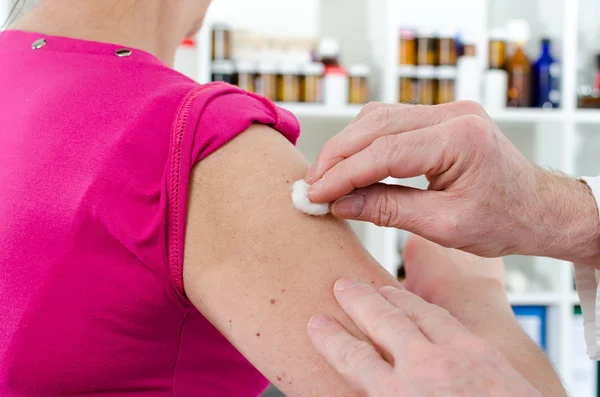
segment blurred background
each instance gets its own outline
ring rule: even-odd
[[[600,3],[596,0],[311,0],[213,0],[203,31],[182,43],[178,51],[175,68],[200,82],[225,81],[268,97],[296,114],[303,126],[299,148],[311,162],[324,143],[352,120],[368,101],[399,102],[432,105],[466,99],[481,103],[503,131],[532,162],[576,176],[600,175],[600,23]],[[583,338],[583,323],[574,284],[571,264],[545,258],[507,257],[507,291],[521,324],[546,352],[560,373],[572,396],[589,397],[598,395],[598,366],[587,359]],[[372,254],[392,273],[402,278],[402,248],[406,235],[400,231],[355,223],[354,228]],[[413,180],[386,180],[426,189],[426,180],[418,178]],[[0,21],[11,4],[11,0],[0,0]],[[265,396],[280,396],[274,387]]]

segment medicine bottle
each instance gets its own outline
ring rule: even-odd
[[[249,61],[238,61],[236,65],[235,84],[243,90],[250,92],[255,92],[255,82],[256,68],[253,62]]]
[[[531,88],[532,83],[531,76],[531,63],[525,52],[525,46],[529,38],[529,26],[526,20],[514,20],[509,23],[510,34],[513,40],[514,50],[512,57],[508,60],[506,69],[508,73],[508,107],[529,107],[532,103]]]
[[[318,55],[325,68],[323,78],[323,91],[324,103],[328,106],[343,106],[347,105],[349,96],[349,80],[347,71],[339,64],[340,50],[339,42],[331,38],[323,38],[319,44]]]
[[[508,33],[503,29],[492,29],[489,33],[488,56],[488,69],[484,72],[483,83],[484,92],[483,103],[486,109],[497,110],[506,108],[507,103],[508,81],[508,75],[505,69],[506,65],[506,44],[508,40]]]
[[[369,79],[370,69],[368,65],[358,64],[350,67],[349,70],[349,104],[366,104],[369,100]]]
[[[558,108],[560,104],[560,89],[559,85],[560,71],[560,65],[552,55],[551,47],[552,41],[548,38],[543,38],[541,44],[542,49],[541,54],[537,61],[533,65],[532,71],[533,95],[533,106],[547,109],[550,108]]]
[[[212,65],[212,81],[220,81],[225,82],[231,84],[235,84],[234,75],[234,64],[230,61],[215,61]]]
[[[503,29],[492,29],[489,33],[488,63],[489,69],[504,69],[506,65],[506,50],[507,32]]]
[[[300,69],[298,64],[294,62],[285,62],[279,65],[279,72],[277,75],[277,101],[284,102],[300,102]]]
[[[418,86],[418,103],[425,105],[435,105],[437,101],[437,85],[438,87],[435,70],[435,67],[431,66],[424,65],[417,68]]]
[[[258,69],[255,81],[255,92],[260,95],[265,97],[273,101],[277,101],[277,66],[273,63],[268,61],[264,61],[258,64]]]
[[[414,30],[410,29],[400,29],[399,56],[399,65],[403,66],[406,65],[417,65],[417,56],[416,35]]]
[[[180,45],[176,51],[174,65],[174,69],[192,79],[197,80],[198,74],[198,57],[196,43],[193,38],[186,38]]]
[[[228,26],[221,24],[217,24],[213,26],[212,33],[212,60],[232,60],[232,35],[231,31]]]
[[[312,103],[322,103],[322,77],[325,68],[322,63],[308,63],[303,67],[301,79],[301,102]]]
[[[417,80],[416,69],[411,66],[402,66],[398,69],[399,87],[399,95],[398,99],[399,103],[414,104],[418,103]]]
[[[441,66],[437,68],[438,86],[438,93],[436,103],[439,104],[443,104],[447,103],[454,102],[456,97],[456,92],[455,94],[456,86],[455,86],[457,75],[457,71],[456,67],[452,66]]]
[[[427,65],[434,66],[438,64],[437,49],[437,40],[433,32],[428,30],[424,30],[419,32],[419,36],[417,39],[417,65]]]
[[[457,62],[457,46],[456,42],[455,37],[456,32],[450,29],[446,29],[440,33],[440,37],[437,41],[438,64],[441,66],[456,66]]]
[[[456,92],[456,100],[469,100],[481,103],[481,83],[483,68],[476,56],[476,48],[474,44],[466,43],[464,47],[464,55],[458,59],[457,69]]]

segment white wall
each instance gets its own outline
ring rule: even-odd
[[[441,2],[437,0],[396,0],[398,4],[397,8],[398,12],[397,19],[401,27],[412,28],[427,27],[432,29],[445,27],[462,31],[466,33],[470,33],[477,34],[483,31],[486,25],[485,16],[485,0],[454,0]]]
[[[319,0],[251,0],[213,0],[207,17],[209,21],[217,21],[226,23],[238,29],[246,29],[265,34],[276,34],[280,36],[289,36],[312,37],[317,36],[318,24]]]

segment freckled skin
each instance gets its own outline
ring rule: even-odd
[[[276,301],[275,299],[271,299],[270,302],[271,305],[273,305],[277,302]]]

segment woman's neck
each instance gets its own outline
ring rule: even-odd
[[[193,27],[185,28],[183,8],[176,6],[177,2],[122,0],[103,1],[91,0],[42,0],[34,9],[23,17],[12,27],[16,29],[101,42],[113,43],[146,51],[155,55],[168,65],[172,65],[177,47]]]

